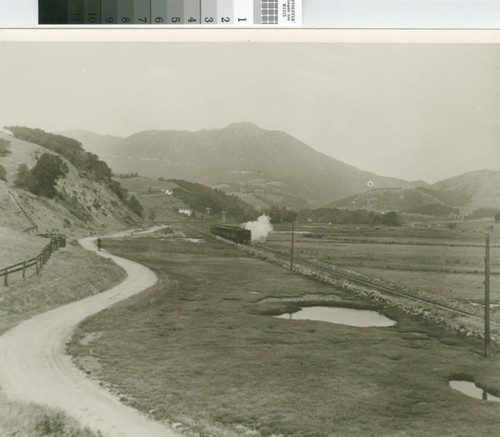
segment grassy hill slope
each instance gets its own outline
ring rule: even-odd
[[[186,219],[185,215],[179,213],[179,210],[186,209],[192,210],[196,216],[209,216],[215,220],[221,220],[223,210],[226,214],[227,219],[235,221],[241,221],[254,218],[257,214],[253,207],[236,196],[228,195],[222,191],[204,185],[176,179],[169,180],[148,178],[140,176],[126,177],[115,176],[115,179],[130,192],[134,194],[144,207],[145,211],[145,216],[149,218],[154,217],[153,221],[161,222],[182,220]]]
[[[109,185],[76,167],[66,158],[61,157],[68,169],[67,174],[58,180],[56,186],[57,196],[52,199],[34,194],[24,189],[16,187],[15,183],[20,164],[25,164],[29,168],[33,168],[38,158],[44,154],[57,154],[45,147],[0,132],[0,138],[9,144],[8,151],[4,156],[0,156],[0,165],[4,168],[6,173],[5,180],[0,180],[0,206],[2,207],[0,217],[0,225],[21,231],[33,228],[35,232],[60,232],[78,234],[87,234],[91,231],[102,231],[119,228],[137,223],[138,218],[111,189]]]

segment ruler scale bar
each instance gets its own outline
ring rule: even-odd
[[[120,0],[101,0],[101,20],[103,24],[117,24],[118,18],[118,6],[117,2]]]
[[[101,0],[85,0],[84,5],[84,24],[101,24]]]
[[[163,24],[167,23],[167,0],[151,0],[151,20],[152,24]]]
[[[184,20],[183,20],[185,24],[193,25],[200,24],[201,10],[200,4],[200,0],[184,0]]]
[[[201,7],[201,23],[204,25],[212,25],[217,24],[217,0],[202,0]]]
[[[134,0],[119,0],[117,4],[117,20],[118,24],[123,25],[128,25],[133,23],[134,13]]]
[[[183,24],[183,20],[184,16],[183,11],[183,0],[167,0],[167,24],[171,24],[176,25]]]
[[[232,0],[217,0],[217,24],[233,24],[233,4]]]
[[[302,12],[302,0],[38,0],[38,23],[44,25],[65,25],[72,26],[85,25],[90,26],[101,25],[105,26],[116,25],[124,26],[143,25],[152,25],[227,26],[278,25],[282,26],[300,24]]]
[[[151,20],[151,5],[150,1],[138,0],[134,0],[134,24],[150,24]]]
[[[67,5],[67,16],[66,23],[72,25],[78,25],[84,23],[84,0],[68,0]]]

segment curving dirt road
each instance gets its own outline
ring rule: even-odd
[[[101,431],[104,436],[117,437],[180,437],[178,433],[148,418],[136,410],[122,404],[108,392],[97,385],[74,367],[69,356],[65,354],[65,344],[69,339],[75,326],[89,316],[111,306],[115,303],[154,285],[157,280],[156,275],[149,269],[137,263],[102,252],[97,252],[100,256],[111,258],[127,272],[127,278],[117,286],[104,292],[41,314],[21,323],[0,337],[0,385],[10,399],[47,405],[61,409],[77,419],[84,425],[95,431]],[[80,244],[88,250],[97,251],[94,242],[95,238],[80,239]]]

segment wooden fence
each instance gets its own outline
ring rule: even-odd
[[[4,286],[8,286],[8,279],[10,274],[17,272],[22,271],[22,278],[26,278],[26,270],[30,267],[36,266],[35,267],[37,275],[49,259],[52,253],[60,247],[66,247],[66,237],[59,235],[42,235],[49,238],[51,242],[44,247],[38,256],[10,266],[0,270],[0,277],[4,276]]]

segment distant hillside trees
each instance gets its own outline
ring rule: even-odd
[[[380,220],[380,224],[388,226],[399,226],[403,223],[399,215],[395,211],[391,211],[381,215]]]
[[[180,187],[173,189],[174,195],[183,201],[188,207],[197,212],[204,213],[209,210],[211,215],[222,215],[223,210],[230,219],[241,221],[253,219],[258,215],[253,207],[240,199],[236,196],[227,194],[217,189],[213,189],[204,185],[190,182],[183,180],[173,179],[169,182],[173,182]]]
[[[142,206],[137,199],[133,196],[129,198],[127,190],[121,186],[119,182],[113,180],[111,170],[107,164],[99,159],[97,155],[91,153],[84,150],[81,143],[74,139],[59,135],[48,133],[40,129],[35,129],[19,126],[13,126],[11,127],[6,127],[16,138],[36,144],[59,154],[65,158],[79,170],[80,175],[88,179],[103,183],[112,191],[116,194],[118,198],[126,204],[133,211],[142,217]],[[23,175],[19,183],[24,184],[25,188],[29,186],[31,182],[22,181]],[[26,174],[26,168],[22,170]]]
[[[457,215],[459,212],[459,210],[440,203],[434,203],[432,204],[428,204],[413,208],[407,209],[406,212],[411,213],[427,215],[438,217],[447,217],[451,215]]]
[[[275,224],[280,223],[292,223],[296,221],[298,214],[296,211],[282,207],[274,206],[270,209],[263,212],[269,216],[271,223]]]
[[[303,210],[298,213],[298,221],[304,222],[307,221],[311,221],[317,223],[346,224],[364,224],[375,225],[398,226],[402,224],[402,220],[398,213],[394,211],[389,212],[384,214],[365,210],[356,210],[332,208],[320,208],[312,210]]]
[[[65,176],[68,172],[68,168],[65,162],[57,155],[45,153],[38,158],[36,165],[31,170],[24,164],[19,165],[18,174],[15,183],[16,186],[26,189],[34,194],[50,198],[54,198],[57,194],[55,187],[58,179]]]
[[[6,156],[11,153],[10,149],[10,141],[0,138],[0,157],[2,157]]]
[[[494,208],[483,207],[481,208],[475,209],[474,211],[465,217],[466,220],[487,218],[492,217],[496,217],[500,213],[500,209]]]

